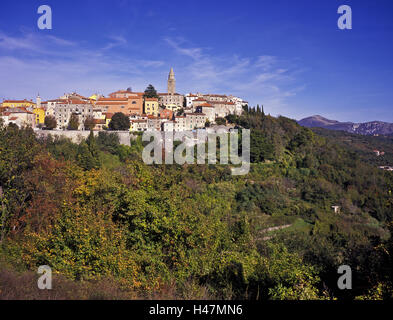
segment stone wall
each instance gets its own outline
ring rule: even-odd
[[[83,140],[87,139],[90,133],[90,131],[79,131],[65,130],[67,131],[59,130],[35,130],[36,135],[45,137],[49,135],[56,136],[62,136],[71,139],[72,142],[77,143],[81,142]],[[120,144],[122,144],[130,146],[130,141],[136,139],[136,136],[132,134],[131,135],[129,131],[107,131],[111,133],[116,133],[119,137]],[[98,135],[98,131],[93,131],[94,135],[96,136]]]

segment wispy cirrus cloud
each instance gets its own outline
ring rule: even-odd
[[[111,49],[115,47],[122,46],[127,44],[127,40],[122,36],[116,35],[112,35],[114,36],[107,37],[111,40],[103,49],[103,50],[107,50]]]
[[[96,92],[106,94],[114,90],[131,86],[138,90],[143,90],[150,81],[158,81],[159,76],[163,78],[163,73],[155,72],[157,68],[163,67],[164,62],[157,59],[145,59],[118,54],[110,49],[121,45],[128,46],[125,38],[119,36],[109,37],[111,41],[104,47],[98,48],[86,47],[83,43],[79,43],[58,37],[36,33],[23,32],[17,36],[12,36],[0,31],[0,69],[3,75],[0,79],[0,98],[34,98],[38,92],[45,98],[54,98],[66,92],[75,90],[87,95]]]
[[[170,38],[164,38],[164,39],[170,47],[171,46],[177,52],[181,54],[189,57],[195,60],[199,60],[203,59],[202,52],[202,48],[186,48],[179,45],[179,41],[174,40]],[[181,41],[182,42],[185,40]]]
[[[290,63],[272,55],[260,55],[256,57],[244,56],[237,54],[216,53],[213,48],[196,46],[183,38],[163,38],[164,47],[160,47],[156,54],[150,54],[148,60],[142,52],[136,52],[124,36],[107,36],[108,42],[98,47],[89,47],[82,43],[55,36],[23,31],[17,36],[6,34],[0,30],[0,69],[7,75],[0,78],[0,98],[33,98],[38,91],[45,98],[54,98],[68,91],[76,90],[87,95],[96,92],[106,94],[114,90],[131,86],[134,90],[143,90],[148,83],[153,83],[159,91],[165,90],[166,78],[169,67],[175,65],[178,91],[183,93],[191,92],[221,93],[238,95],[249,101],[252,105],[263,104],[278,113],[287,107],[288,100],[305,88],[296,78],[300,68],[293,67]],[[112,50],[119,47],[123,50]]]
[[[38,51],[39,49],[39,44],[36,42],[37,38],[32,34],[23,34],[22,36],[18,37],[13,37],[6,34],[0,31],[0,48],[8,50],[33,50]]]
[[[174,50],[176,54],[190,58],[188,62],[184,64],[185,71],[187,75],[186,79],[187,87],[196,88],[202,91],[206,91],[211,92],[213,89],[219,93],[230,93],[238,95],[250,100],[253,105],[257,103],[269,105],[270,109],[279,110],[287,107],[287,100],[295,95],[299,92],[305,89],[304,85],[298,83],[295,76],[300,72],[300,68],[295,68],[288,62],[271,55],[261,55],[256,58],[248,57],[241,57],[238,55],[223,55],[213,54],[209,48],[195,47],[183,39],[176,39],[164,38],[165,42]]]
[[[275,56],[263,55],[258,57],[256,62],[255,63],[255,67],[261,68],[265,70],[267,70],[271,68],[277,62],[277,58]]]

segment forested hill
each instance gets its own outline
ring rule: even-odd
[[[379,169],[364,158],[357,148],[349,148],[332,138],[300,126],[294,121],[284,117],[274,118],[266,115],[259,111],[245,110],[244,116],[230,116],[226,119],[240,128],[251,128],[251,170],[247,176],[232,176],[228,165],[146,165],[141,161],[142,143],[140,138],[129,147],[120,144],[114,134],[100,132],[96,139],[91,134],[85,143],[75,144],[65,139],[38,140],[31,129],[0,128],[0,175],[2,210],[0,266],[0,296],[36,298],[73,298],[78,299],[99,298],[268,299],[383,299],[392,298],[392,256],[393,174]],[[30,281],[38,266],[46,264],[55,270],[54,290],[47,294],[35,289],[36,280]],[[344,264],[351,266],[354,275],[353,290],[342,291],[337,289],[338,267]],[[335,213],[331,206],[340,206],[340,212]]]
[[[393,137],[387,136],[369,136],[345,132],[343,131],[336,131],[320,128],[313,128],[312,130],[317,134],[324,137],[337,144],[346,150],[354,152],[364,161],[374,166],[393,166]],[[380,152],[378,154],[374,151]]]

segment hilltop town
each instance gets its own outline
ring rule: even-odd
[[[76,130],[80,131],[89,130],[99,131],[108,129],[115,113],[121,113],[129,119],[129,132],[138,132],[151,130],[164,131],[183,131],[204,128],[214,123],[222,124],[224,118],[230,114],[239,115],[243,113],[243,107],[247,105],[247,101],[232,95],[192,93],[184,95],[176,93],[176,82],[173,68],[171,68],[168,77],[166,93],[157,93],[153,86],[149,85],[144,92],[133,92],[131,88],[110,93],[107,97],[99,94],[94,94],[89,97],[85,97],[75,92],[63,95],[56,99],[43,101],[38,94],[35,103],[31,100],[4,100],[0,106],[0,117],[5,125],[12,123],[18,126],[29,126],[36,128],[59,130]]]

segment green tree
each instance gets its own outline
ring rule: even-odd
[[[250,151],[251,161],[255,163],[256,162],[260,162],[266,160],[272,160],[274,156],[274,146],[270,143],[267,140],[264,134],[259,130],[252,130],[251,132],[250,143],[251,141]]]
[[[70,118],[68,126],[68,130],[78,130],[79,126],[79,118],[77,114],[73,113]]]
[[[88,116],[85,120],[84,122],[84,126],[85,130],[93,130],[94,126],[95,128],[94,118],[92,116]]]
[[[86,141],[89,150],[93,157],[98,159],[98,155],[99,151],[97,144],[96,139],[94,136],[93,130],[92,132],[91,130],[87,140]]]
[[[46,129],[51,130],[52,130],[57,127],[57,122],[55,117],[50,115],[49,115],[47,116],[46,116],[44,121],[45,127]]]
[[[130,126],[130,122],[129,117],[128,117],[124,114],[120,112],[118,112],[113,115],[111,120],[109,124],[109,129],[112,130],[129,130]]]
[[[219,125],[226,125],[226,120],[223,118],[219,117],[215,119],[216,124]]]
[[[152,84],[151,85],[150,83],[144,92],[144,97],[147,98],[158,98],[158,96],[157,92]]]
[[[90,170],[95,168],[99,168],[100,164],[99,155],[99,150],[92,130],[90,133],[86,141],[87,142],[82,142],[79,146],[77,159],[79,164],[82,168],[86,170]]]
[[[120,145],[118,135],[115,133],[100,131],[96,140],[97,140],[97,144],[101,150],[107,151],[113,154],[116,154],[118,146]]]

